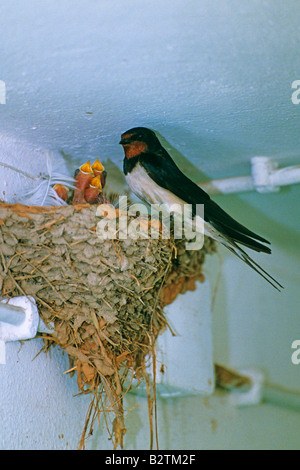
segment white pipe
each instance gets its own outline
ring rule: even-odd
[[[262,400],[266,402],[279,406],[292,409],[299,412],[300,410],[300,393],[297,391],[281,389],[281,388],[275,385],[270,384],[266,384],[263,389]]]
[[[20,296],[7,299],[0,299],[0,364],[6,364],[6,342],[30,339],[35,337],[39,326],[39,315],[35,299],[31,296]]]
[[[26,308],[21,306],[11,305],[2,300],[0,303],[0,322],[13,326],[19,326],[25,321],[26,317]],[[46,325],[40,317],[37,332],[48,333],[52,333],[54,330],[54,324]]]
[[[276,186],[295,184],[300,183],[300,165],[294,165],[296,166],[292,166],[276,170],[271,175],[271,179],[272,183]]]
[[[245,176],[241,177],[236,177],[221,179],[212,180],[207,182],[201,182],[197,184],[210,195],[219,194],[225,194],[236,193],[240,192],[251,191],[255,189],[252,180],[251,176]]]
[[[10,305],[6,303],[0,303],[0,322],[1,322],[12,325],[17,326],[21,325],[25,320],[25,311],[22,307],[18,306]]]
[[[300,411],[300,392],[295,390],[290,390],[282,388],[280,386],[266,382],[262,371],[252,368],[251,368],[234,371],[244,377],[248,377],[251,382],[250,388],[245,391],[244,388],[234,388],[229,392],[231,392],[228,397],[229,403],[236,406],[242,406],[257,405],[263,403],[269,403],[278,406],[292,409],[296,411]]]
[[[283,186],[300,183],[300,165],[297,165],[284,168],[278,169],[278,164],[268,157],[259,156],[251,158],[251,176],[246,176],[229,178],[212,180],[212,181],[198,183],[199,186],[209,194],[225,194],[242,192],[255,190],[261,193],[275,192],[279,190],[280,186]]]
[[[5,342],[22,340],[34,338],[36,335],[39,322],[39,315],[37,306],[35,300],[32,296],[20,296],[16,297],[13,297],[9,299],[0,299],[0,340]]]

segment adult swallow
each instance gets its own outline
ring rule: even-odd
[[[271,253],[270,248],[264,244],[271,244],[267,240],[253,232],[234,219],[212,200],[208,194],[182,173],[166,150],[162,146],[152,130],[142,127],[135,127],[122,134],[120,143],[123,147],[125,155],[123,169],[127,182],[133,192],[141,199],[149,204],[163,204],[169,208],[174,204],[189,204],[194,207],[193,214],[194,216],[196,204],[204,204],[204,234],[222,244],[258,273],[277,290],[284,287],[254,261],[239,245],[245,246],[257,252]]]

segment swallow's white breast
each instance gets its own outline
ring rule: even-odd
[[[164,204],[166,209],[170,212],[176,213],[176,205],[180,208],[178,212],[182,212],[182,207],[186,202],[181,199],[168,190],[163,188],[156,183],[152,179],[147,173],[145,169],[138,163],[131,172],[126,175],[126,181],[131,189],[140,199],[149,204]],[[204,233],[208,236],[218,241],[224,241],[224,237],[208,222],[204,222]],[[203,220],[199,221],[200,227]]]
[[[141,199],[149,204],[165,204],[171,211],[171,206],[174,206],[176,203],[183,207],[184,201],[179,198],[170,191],[163,188],[156,183],[152,179],[147,173],[145,169],[138,163],[132,171],[126,175],[126,180],[128,184],[134,193]]]

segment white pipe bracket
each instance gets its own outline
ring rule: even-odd
[[[251,385],[250,389],[244,392],[243,391],[235,390],[231,391],[229,395],[229,403],[234,406],[239,407],[254,405],[257,405],[261,403],[263,394],[263,389],[265,377],[261,370],[254,368],[247,368],[243,369],[239,369],[237,372],[251,379]]]
[[[30,339],[35,337],[39,326],[39,315],[35,300],[32,296],[19,296],[8,299],[4,299],[0,300],[0,363],[5,363],[5,344],[6,342]]]
[[[35,337],[36,335],[39,323],[39,315],[37,306],[35,300],[32,296],[19,296],[8,299],[2,299],[0,302],[0,340],[7,342],[10,341],[15,341],[29,339]],[[7,306],[11,312],[12,321],[10,321],[8,314],[4,315],[1,315],[1,311],[5,311]],[[21,319],[17,320],[17,315],[19,313]]]
[[[256,156],[251,158],[251,172],[253,185],[258,192],[260,193],[279,192],[279,186],[274,185],[272,177],[273,172],[278,168],[278,163],[274,162],[271,158],[263,156]]]

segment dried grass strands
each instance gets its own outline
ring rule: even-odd
[[[99,240],[95,228],[100,219],[96,215],[97,205],[82,205],[55,207],[42,207],[0,204],[0,285],[2,296],[31,295],[36,299],[41,317],[46,324],[54,323],[54,332],[50,335],[43,335],[48,347],[51,342],[66,350],[72,361],[70,368],[76,370],[78,385],[80,393],[92,393],[92,399],[80,444],[83,448],[85,438],[104,409],[115,417],[111,422],[105,417],[115,448],[122,446],[125,432],[123,398],[127,390],[124,384],[128,372],[139,379],[143,378],[146,358],[151,356],[155,363],[155,344],[157,337],[168,325],[162,308],[173,301],[178,294],[195,288],[195,280],[203,280],[202,267],[206,254],[215,251],[214,243],[207,238],[201,251],[186,252],[184,241],[153,239]],[[156,398],[154,389],[154,416]]]

